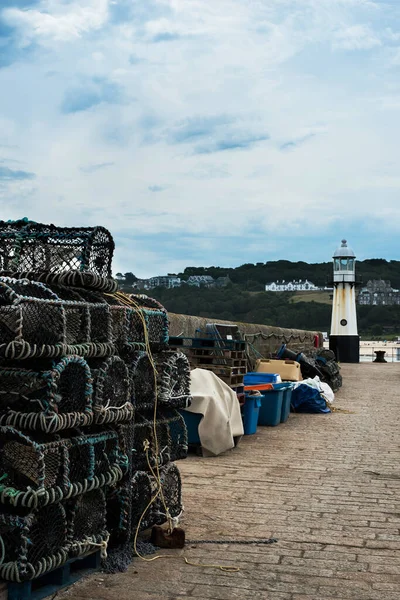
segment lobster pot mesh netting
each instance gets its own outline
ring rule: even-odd
[[[120,458],[119,456],[119,464],[122,470],[125,480],[126,476],[130,478],[132,474],[132,456],[134,445],[134,439],[135,425],[133,420],[126,423],[118,424],[114,426],[118,436]]]
[[[157,382],[157,388],[158,399],[160,403],[176,408],[185,408],[189,407],[191,403],[190,388],[190,367],[188,359],[186,355],[180,352],[164,352],[157,356],[157,369],[158,373]]]
[[[129,357],[125,356],[125,360],[128,366],[131,383],[131,394],[132,402],[137,410],[150,410],[154,407],[156,390],[156,380],[154,371],[148,355],[144,352],[138,352]]]
[[[126,467],[127,458],[121,451],[118,435],[116,431],[110,430],[86,435],[82,435],[70,438],[69,455],[70,460],[69,465],[69,476],[71,484],[74,484],[79,493],[83,493],[87,491],[108,485],[120,480],[123,475],[123,471]]]
[[[169,335],[169,324],[167,312],[163,305],[156,300],[145,295],[130,295],[130,298],[136,305],[141,307],[146,318],[146,322],[149,341],[155,351],[158,351],[167,347]]]
[[[0,533],[4,546],[4,557],[0,567],[0,578],[12,581],[22,581],[32,579],[63,564],[68,558],[67,523],[65,510],[62,504],[57,504],[36,510],[24,517],[4,514],[0,514]]]
[[[148,414],[137,413],[134,428],[134,440],[132,458],[132,465],[133,469],[142,470],[148,470],[156,465],[156,456],[159,465],[172,461],[186,458],[188,449],[188,441],[186,425],[183,418],[180,413],[172,409],[164,409],[157,412],[155,427],[153,414],[147,413]]]
[[[96,548],[96,544],[100,544],[108,540],[108,535],[106,523],[106,501],[104,492],[101,488],[84,494],[72,500],[67,503],[68,537],[70,544],[70,556],[78,556]]]
[[[60,439],[49,434],[45,435],[34,431],[27,436],[10,426],[2,426],[0,430],[0,466],[3,477],[0,488],[0,503],[24,507],[33,507],[58,502],[67,496],[71,497],[115,482],[122,478],[121,455],[117,433],[112,431],[96,434],[76,436],[76,432],[65,432],[66,437]]]
[[[111,276],[111,263],[115,245],[111,235],[106,229],[101,227],[89,228],[70,228],[41,224],[23,219],[18,221],[8,222],[0,221],[0,271],[8,275],[24,277],[48,282],[95,288],[105,291],[114,291],[118,286]]]
[[[94,385],[93,407],[96,423],[101,424],[105,423],[129,421],[133,418],[134,407],[130,399],[130,380],[128,368],[123,360],[118,356],[112,356],[105,360],[97,359],[93,359],[90,363],[93,377]]]
[[[154,431],[154,424],[151,415],[145,416],[136,412],[134,428],[134,440],[132,454],[132,471],[148,470],[154,467],[157,460],[161,465],[169,460],[169,433],[168,428],[165,423],[156,423],[155,427],[157,436],[158,446],[158,452],[156,455],[156,447]]]
[[[119,292],[112,295],[106,295],[105,299],[109,303],[112,316],[113,326],[113,335],[114,343],[118,345],[120,351],[130,352],[144,349],[147,341],[155,352],[167,348],[169,326],[167,313],[164,307],[152,299],[142,296],[129,295]]]
[[[182,501],[182,489],[180,472],[175,464],[170,463],[160,468],[160,478],[164,501],[171,517],[175,518],[180,516],[183,510]],[[160,525],[164,523],[168,520],[164,503],[160,494],[152,506],[151,511],[151,525]],[[152,485],[157,489],[156,481],[152,477]]]
[[[107,518],[107,529],[110,534],[110,547],[115,547],[128,541],[131,535],[132,501],[132,492],[129,480],[107,490],[107,506],[106,514]]]
[[[149,505],[157,487],[152,481],[152,477],[149,473],[142,471],[138,471],[134,473],[131,484],[131,521],[132,535],[134,536],[138,528],[142,531],[152,526],[151,508]]]
[[[49,361],[29,361],[22,363],[25,368],[18,367],[15,361],[10,368],[0,366],[0,424],[13,426],[21,429],[40,430],[51,433],[60,430],[82,425],[88,425],[93,421],[91,372],[85,360],[81,357],[69,356],[53,364]]]
[[[92,356],[103,356],[112,353],[112,326],[109,308],[106,303],[91,304],[83,301],[63,300],[43,284],[26,280],[19,280],[0,277],[0,354],[8,359],[26,359],[32,357],[52,357],[73,354]]]

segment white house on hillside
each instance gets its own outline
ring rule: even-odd
[[[316,286],[311,282],[307,280],[301,280],[285,281],[285,280],[273,282],[265,285],[265,291],[276,292],[304,291],[317,291],[323,289]]]

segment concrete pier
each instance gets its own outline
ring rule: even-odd
[[[287,423],[275,428],[259,428],[256,435],[244,437],[236,449],[219,457],[203,459],[193,456],[178,464],[183,480],[185,515],[182,525],[189,539],[246,539],[276,537],[279,543],[267,546],[213,545],[189,546],[182,550],[159,552],[174,556],[146,563],[137,558],[126,573],[114,575],[98,574],[58,595],[57,599],[92,600],[166,600],[186,598],[196,600],[231,600],[235,599],[268,600],[399,600],[400,593],[400,364],[370,364],[343,365],[344,386],[336,398],[336,406],[351,412],[338,412],[328,415],[291,415]],[[183,555],[196,564],[230,565],[241,568],[238,573],[227,573],[217,569],[184,564]]]

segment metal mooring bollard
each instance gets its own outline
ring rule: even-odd
[[[374,361],[372,362],[383,363],[387,363],[387,361],[385,359],[385,355],[386,351],[374,351],[374,352],[376,355],[376,357]]]

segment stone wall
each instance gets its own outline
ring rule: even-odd
[[[255,348],[263,357],[267,358],[277,351],[284,342],[291,349],[295,351],[303,351],[308,352],[314,348],[314,339],[317,334],[319,337],[319,345],[322,346],[322,335],[320,332],[281,328],[264,325],[226,321],[220,320],[216,321],[212,319],[192,316],[169,313],[170,327],[170,336],[195,337],[196,330],[204,331],[207,323],[218,323],[230,325],[237,325],[242,334]]]

